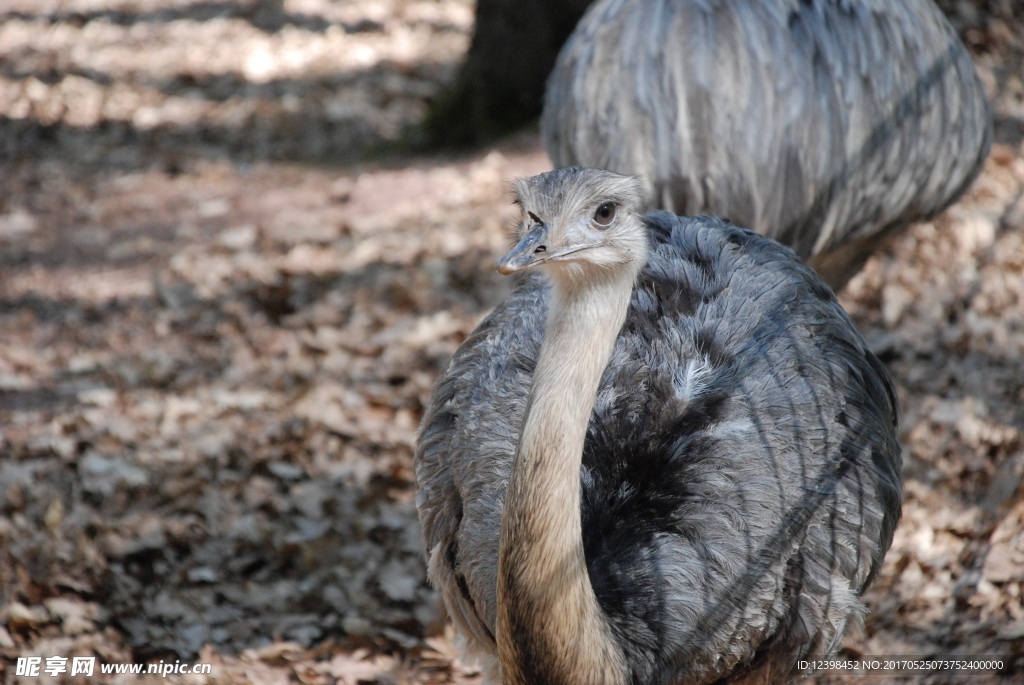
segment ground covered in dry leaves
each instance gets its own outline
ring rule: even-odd
[[[4,0],[0,12],[0,674],[12,684],[17,656],[97,656],[105,664],[156,660],[213,663],[212,676],[175,678],[186,682],[477,683],[473,668],[456,662],[437,601],[426,583],[414,507],[411,456],[416,428],[440,366],[504,290],[492,262],[506,244],[507,179],[549,168],[534,133],[464,156],[395,153],[405,127],[416,122],[453,75],[467,47],[473,18],[470,0],[292,0],[285,2],[166,0]],[[966,197],[934,222],[914,227],[852,282],[841,298],[897,380],[902,401],[906,488],[904,516],[882,574],[867,597],[871,610],[864,634],[848,639],[846,655],[988,655],[1005,660],[1004,674],[968,677],[965,683],[1010,682],[1024,671],[1024,87],[1024,30],[1012,2],[950,2],[945,3],[976,57],[995,104],[998,138],[983,175]]]

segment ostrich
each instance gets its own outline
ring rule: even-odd
[[[562,49],[548,83],[542,120],[543,142],[555,166],[583,165],[643,176],[649,205],[684,214],[713,213],[783,242],[814,267],[833,288],[839,290],[877,248],[902,227],[938,214],[964,191],[979,172],[991,142],[991,118],[985,94],[964,46],[933,0],[745,0],[599,0],[592,5]]]
[[[644,195],[638,180],[606,171],[564,167],[515,184],[522,215],[517,245],[498,262],[501,273],[521,272],[511,293],[462,344],[437,382],[421,427],[415,458],[418,508],[432,582],[439,590],[469,654],[482,660],[486,682],[510,685],[624,685],[628,683],[705,683],[727,678],[779,677],[797,670],[797,660],[828,656],[866,611],[859,597],[875,575],[892,540],[902,501],[896,403],[890,378],[826,286],[787,247],[712,218],[685,218],[662,212],[640,215]]]

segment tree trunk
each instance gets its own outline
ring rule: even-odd
[[[437,144],[474,144],[499,136],[523,125],[540,115],[546,80],[554,65],[558,53],[591,0],[479,0],[477,5],[475,31],[467,57],[455,82],[434,106],[424,122],[429,142]]]

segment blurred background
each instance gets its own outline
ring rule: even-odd
[[[493,268],[513,216],[507,180],[551,168],[536,128],[544,77],[585,3],[489,3],[471,53],[476,7],[471,0],[0,0],[0,672],[5,683],[20,682],[12,666],[18,656],[98,656],[101,662],[200,661],[214,664],[212,676],[182,678],[186,682],[479,683],[474,667],[458,663],[439,603],[425,580],[411,466],[415,433],[435,377],[459,343],[506,290]],[[844,655],[983,655],[1004,659],[1004,673],[970,678],[970,682],[1019,682],[1024,666],[1024,9],[1015,0],[940,0],[970,51],[994,108],[995,140],[982,174],[958,204],[901,236],[844,289],[841,300],[896,378],[903,407],[905,513],[881,575],[865,598],[871,610],[863,633],[849,637]]]

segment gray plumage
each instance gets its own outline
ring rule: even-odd
[[[813,266],[837,290],[856,272],[887,235],[911,222],[932,217],[955,200],[979,172],[991,142],[991,118],[986,98],[967,51],[933,0],[599,0],[592,5],[563,48],[548,84],[542,123],[543,141],[555,166],[582,165],[644,176],[651,205],[682,214],[714,214],[782,241]]]
[[[588,427],[580,474],[582,534],[590,583],[623,653],[631,683],[704,683],[769,667],[791,673],[798,659],[826,656],[836,650],[848,624],[858,622],[865,610],[858,597],[879,569],[900,512],[900,462],[894,394],[890,378],[829,290],[787,247],[711,218],[685,218],[657,211],[644,217],[651,251],[634,287],[626,317],[601,380]],[[415,458],[418,506],[431,576],[470,652],[482,658],[494,683],[499,532],[507,487],[545,327],[552,289],[545,277],[530,272],[464,342],[438,380],[423,421]],[[555,206],[594,171],[564,168],[527,181]]]

